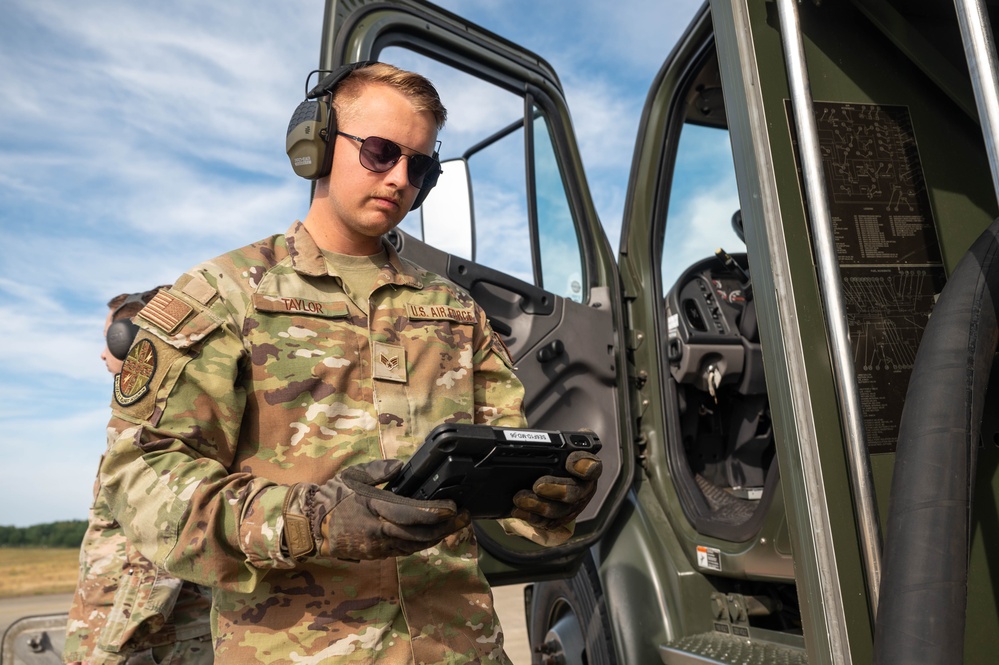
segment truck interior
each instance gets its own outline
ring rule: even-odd
[[[696,202],[671,205],[668,217],[683,216],[682,229],[666,228],[662,248],[662,280],[672,280],[671,268],[696,255],[696,260],[683,268],[672,284],[663,283],[666,333],[662,355],[669,372],[662,372],[669,384],[668,442],[674,477],[685,514],[700,534],[732,541],[745,541],[759,530],[764,509],[769,508],[778,478],[757,317],[741,212],[736,209],[729,219],[714,220],[711,234],[699,233],[696,207],[697,196],[683,195]],[[728,137],[717,57],[711,48],[702,65],[694,71],[680,96],[686,102],[676,108],[683,115],[677,151],[677,170],[687,172],[688,132],[698,132],[696,151],[709,141],[720,146],[716,155],[702,160],[713,162],[716,170],[695,187],[713,190],[713,197],[723,200],[737,199],[737,191],[727,191],[719,198],[717,188],[734,190],[730,147],[726,152]],[[710,242],[736,243],[727,248]]]

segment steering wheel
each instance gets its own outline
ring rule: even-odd
[[[678,384],[689,385],[713,395],[722,384],[737,385],[740,394],[760,394],[765,392],[762,365],[751,284],[748,276],[746,254],[729,255],[720,249],[718,255],[698,261],[685,270],[666,296],[666,306],[668,334],[666,351],[671,373]]]

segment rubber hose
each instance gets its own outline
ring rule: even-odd
[[[885,665],[892,663],[948,665],[963,663],[971,530],[972,493],[985,397],[997,346],[997,310],[999,306],[999,220],[994,221],[958,264],[935,306],[918,349],[901,418],[885,538],[882,577],[874,644],[874,664]]]

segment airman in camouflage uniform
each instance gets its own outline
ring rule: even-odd
[[[99,479],[95,483],[88,527],[80,550],[80,576],[69,613],[63,657],[66,662],[108,663],[143,662],[155,657],[157,662],[212,663],[209,616],[210,601],[198,586],[182,581],[155,567],[128,543],[120,526],[110,512]],[[113,321],[134,316],[157,292],[159,288],[139,294],[122,294],[108,302],[109,313],[105,325],[105,334]],[[118,374],[123,364],[105,348],[101,355],[111,373]]]
[[[152,301],[137,317],[141,330],[115,388],[116,408],[110,426],[117,434],[101,474],[115,515],[142,553],[176,576],[213,587],[212,631],[218,663],[507,663],[488,584],[477,564],[477,545],[467,517],[450,502],[405,500],[376,486],[391,478],[434,426],[444,422],[523,426],[522,389],[504,345],[490,327],[483,311],[460,287],[403,259],[380,238],[407,213],[418,192],[408,154],[431,154],[445,112],[430,83],[421,77],[380,64],[356,71],[335,93],[339,128],[358,136],[384,136],[408,150],[380,171],[373,170],[353,137],[336,138],[331,175],[319,180],[310,213],[286,232],[219,257],[192,270]],[[564,527],[564,520],[539,517],[540,532]],[[535,495],[525,508],[549,517]]]

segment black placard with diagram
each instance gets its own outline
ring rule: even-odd
[[[844,301],[855,362],[868,449],[870,453],[894,452],[902,409],[915,355],[934,303],[945,282],[945,272],[909,110],[904,106],[833,102],[813,102],[814,113],[843,286]]]

